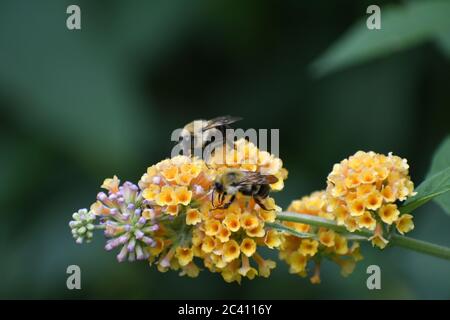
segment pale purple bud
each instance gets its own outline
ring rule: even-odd
[[[69,224],[70,228],[74,228],[80,225],[80,223],[76,221],[70,221]]]
[[[113,248],[115,248],[120,245],[119,239],[116,238],[114,239],[109,240],[107,244],[108,244]]]
[[[101,192],[97,194],[97,198],[98,200],[103,202],[104,201],[106,200],[107,196],[104,192]]]
[[[165,268],[170,266],[170,261],[168,259],[164,259],[159,263],[162,267],[166,267]]]
[[[127,209],[130,210],[134,210],[135,209],[135,205],[133,203],[129,203],[131,204],[128,204]]]
[[[123,186],[130,189],[133,189],[134,185],[135,186],[132,182],[128,181],[127,181],[125,182],[124,182]]]
[[[143,225],[145,224],[146,220],[144,217],[140,217],[138,221],[138,224]]]
[[[124,212],[122,216],[123,216],[123,219],[127,220],[130,216],[130,214],[126,212]]]
[[[140,245],[136,245],[136,256],[137,260],[141,260],[145,259],[145,256],[143,251]]]
[[[104,223],[108,226],[115,227],[117,226],[116,222],[109,220],[108,220]]]
[[[118,198],[116,194],[112,194],[111,195],[110,194],[108,198],[110,201],[114,201],[118,199],[116,198]]]
[[[116,257],[117,257],[118,262],[123,262],[126,258],[128,251],[127,253],[127,248],[124,246]]]
[[[132,238],[129,242],[127,248],[130,253],[133,251],[134,251],[135,246],[136,242],[135,238]]]
[[[156,245],[156,242],[151,238],[146,236],[145,235],[142,239],[143,242],[148,245],[152,246],[152,247]]]
[[[128,241],[129,237],[129,235],[123,235],[121,236],[117,239],[119,244],[124,244]]]
[[[141,239],[144,235],[144,233],[140,230],[136,230],[134,234],[137,239]]]

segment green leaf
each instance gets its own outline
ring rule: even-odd
[[[318,75],[323,75],[347,67],[409,48],[429,40],[436,40],[438,36],[444,34],[450,27],[450,1],[433,0],[435,1],[417,1],[409,3],[403,6],[389,7],[381,7],[381,30],[369,30],[366,25],[366,20],[369,16],[369,14],[355,24],[351,28],[344,36],[335,43],[320,57],[312,64],[313,71]]]
[[[427,177],[429,177],[435,174],[440,171],[441,171],[450,167],[450,136],[447,136],[435,152],[433,158]]]
[[[436,36],[436,41],[438,46],[441,50],[446,56],[446,57],[450,59],[450,29],[449,29],[442,32]]]
[[[416,195],[408,199],[402,207],[399,208],[402,213],[409,213],[436,197],[450,191],[450,166],[448,168],[438,172],[425,180],[414,190],[418,193]],[[448,195],[445,196],[448,198]]]
[[[443,170],[450,168],[450,136],[448,136],[441,144],[435,153],[433,157],[432,163],[427,176],[431,176]],[[446,194],[435,198],[434,200],[450,215],[450,194]]]

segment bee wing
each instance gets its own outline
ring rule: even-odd
[[[223,116],[219,116],[221,117],[217,117],[210,120],[208,120],[207,124],[203,129],[203,131],[214,128],[219,126],[226,125],[236,122],[243,119],[241,117]]]
[[[255,172],[245,171],[244,173],[244,177],[240,182],[241,185],[265,184],[272,184],[276,183],[278,180],[277,176],[271,175],[263,175],[259,172]]]

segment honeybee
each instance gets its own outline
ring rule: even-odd
[[[214,209],[227,209],[234,201],[238,192],[246,196],[252,197],[259,206],[264,210],[269,211],[261,201],[267,198],[271,190],[270,185],[276,183],[279,179],[273,175],[263,175],[259,172],[243,171],[236,169],[229,169],[216,178],[214,185],[212,199]],[[219,202],[220,207],[214,207],[214,191],[219,194]],[[227,203],[223,204],[226,194],[231,196]]]
[[[225,116],[221,116],[208,120],[195,120],[185,125],[181,133],[180,141],[188,141],[190,144],[189,152],[192,154],[192,150],[202,150],[212,143],[214,142],[217,143],[218,141],[212,141],[212,137],[221,137],[222,140],[218,143],[230,144],[234,143],[226,140],[226,129],[229,129],[231,124],[238,121],[243,119],[239,117]]]

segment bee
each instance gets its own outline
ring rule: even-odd
[[[231,145],[235,142],[227,141],[226,138],[226,130],[232,127],[229,125],[242,119],[243,118],[238,117],[226,116],[221,116],[208,120],[195,120],[185,125],[181,133],[180,141],[188,141],[190,144],[189,152],[192,154],[194,150],[202,150],[212,143],[217,141],[212,141],[212,137],[218,136],[223,138],[223,144],[227,144]]]
[[[273,175],[264,175],[258,172],[244,171],[236,169],[229,169],[215,179],[212,197],[212,201],[214,209],[227,209],[233,202],[236,198],[237,193],[252,197],[259,206],[266,211],[271,211],[266,208],[262,202],[266,198],[267,198],[271,190],[270,185],[276,183],[279,179]],[[219,193],[219,203],[220,207],[214,207],[214,192]],[[223,204],[226,194],[231,196],[227,203]]]

